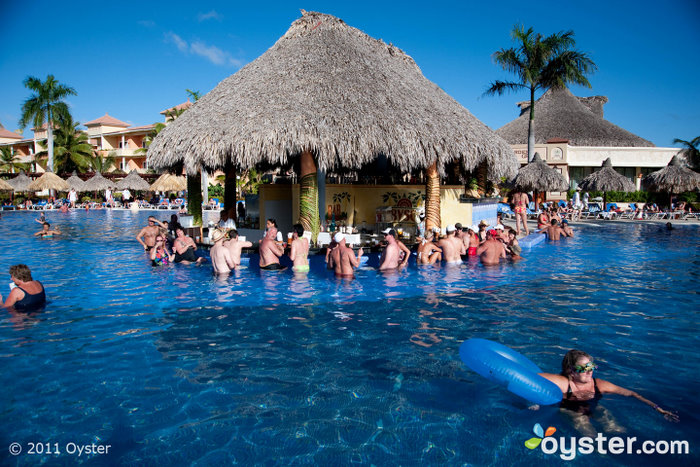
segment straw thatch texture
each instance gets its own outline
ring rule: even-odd
[[[145,180],[139,176],[137,170],[132,170],[125,178],[119,181],[116,185],[117,189],[122,190],[127,189],[131,190],[144,191],[150,190],[150,184]]]
[[[28,186],[31,184],[32,180],[22,172],[17,176],[7,181],[13,188],[15,192],[26,192],[30,191]]]
[[[484,160],[488,162],[490,179],[514,175],[517,169],[517,161],[510,147],[491,130],[437,86],[425,78],[412,58],[394,46],[372,38],[335,17],[319,13],[303,12],[303,16],[264,54],[222,82],[161,132],[148,149],[149,165],[158,168],[169,168],[182,163],[187,173],[194,174],[200,166],[208,170],[223,168],[228,159],[244,170],[262,162],[280,166],[306,149],[313,153],[319,169],[326,170],[338,167],[357,168],[383,154],[404,170],[427,167],[437,159],[441,171],[447,162],[461,158],[464,169],[471,170]]]
[[[10,184],[5,181],[1,179],[0,180],[0,190],[5,191],[12,191],[15,189]]]
[[[70,185],[63,179],[57,175],[51,172],[46,172],[30,184],[28,188],[32,191],[52,190],[63,191],[70,191]]]
[[[533,160],[521,168],[512,183],[513,186],[524,191],[566,191],[569,185],[563,175],[543,161],[538,153],[535,153]]]
[[[650,191],[674,193],[680,193],[700,189],[700,174],[684,166],[678,156],[674,156],[667,166],[646,176],[642,179],[642,183],[645,188]]]
[[[601,169],[587,176],[579,183],[579,187],[583,190],[588,191],[618,191],[629,192],[636,191],[636,185],[628,178],[613,169],[610,158],[607,158],[602,165]]]
[[[96,191],[105,190],[109,188],[113,188],[115,184],[111,181],[105,178],[98,172],[94,176],[85,182],[85,187],[86,191]]]
[[[85,189],[86,182],[81,179],[81,178],[77,176],[75,170],[70,177],[65,181],[69,184],[70,188],[72,188],[77,192],[84,192],[90,190]]]
[[[602,118],[602,108],[599,114],[583,103],[567,89],[550,89],[535,102],[535,144],[543,144],[552,138],[567,139],[572,146],[652,147],[654,144],[615,125]],[[525,112],[517,118],[495,131],[510,144],[527,144],[528,134],[529,112]]]
[[[165,192],[172,191],[181,191],[186,190],[187,186],[187,181],[185,177],[177,176],[166,173],[162,175],[150,186],[149,191],[161,191]]]

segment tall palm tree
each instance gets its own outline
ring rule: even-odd
[[[60,120],[60,124],[56,131],[54,143],[55,159],[54,164],[57,172],[68,172],[77,171],[83,173],[92,166],[92,161],[95,155],[91,145],[88,142],[88,135],[84,132],[78,130],[79,122],[74,122],[69,114]],[[40,143],[45,149],[35,155],[39,158],[47,155],[47,148],[48,144]]]
[[[116,158],[115,156],[115,152],[111,150],[106,157],[104,157],[98,153],[91,160],[90,164],[94,171],[102,173],[107,172],[111,167],[115,165]]]
[[[673,144],[681,144],[686,147],[681,151],[685,156],[686,160],[693,170],[700,171],[700,148],[697,146],[700,146],[700,135],[690,141],[686,141],[681,139],[676,138],[673,140]]]
[[[34,92],[23,104],[21,109],[22,115],[18,125],[23,131],[30,123],[39,129],[45,122],[47,126],[47,134],[48,156],[47,171],[54,172],[54,157],[53,134],[54,124],[59,124],[59,118],[69,115],[68,105],[62,100],[71,95],[77,95],[76,91],[71,87],[60,84],[53,75],[48,75],[44,82],[37,78],[29,76],[23,81],[24,86]]]
[[[575,43],[573,31],[559,32],[546,37],[534,32],[532,28],[526,29],[522,25],[513,27],[511,34],[512,41],[518,44],[517,48],[501,49],[493,54],[493,60],[505,70],[513,73],[518,76],[518,81],[503,81],[497,80],[491,83],[483,95],[501,95],[506,91],[530,90],[530,114],[528,132],[528,162],[534,157],[535,139],[534,119],[535,115],[535,93],[539,90],[545,91],[551,88],[561,88],[570,83],[591,87],[586,75],[595,71],[597,67],[587,54],[573,49]]]

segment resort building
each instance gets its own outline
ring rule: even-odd
[[[642,177],[667,165],[673,156],[679,152],[679,148],[662,148],[604,119],[603,107],[608,101],[606,96],[576,97],[567,88],[558,90],[550,89],[535,103],[535,151],[551,166],[563,174],[570,184],[570,188],[575,189],[579,181],[600,168],[605,159],[610,158],[614,168],[620,173],[631,179],[639,190]],[[520,116],[495,132],[511,145],[521,165],[527,164],[527,145],[530,101],[517,103],[520,108]],[[566,193],[553,192],[548,195],[552,199],[565,199]]]

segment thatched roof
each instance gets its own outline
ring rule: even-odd
[[[166,173],[162,175],[150,186],[149,191],[182,191],[187,189],[187,181],[185,177],[177,176]]]
[[[132,190],[145,191],[150,190],[150,184],[145,180],[139,176],[137,170],[132,170],[125,178],[119,181],[116,185],[117,189],[121,190],[128,189]]]
[[[599,112],[589,103],[584,104],[567,89],[550,89],[535,102],[535,144],[543,144],[554,138],[568,140],[571,146],[649,147],[653,148],[654,144],[611,123],[602,117],[602,106]],[[495,131],[510,144],[528,144],[528,134],[529,112],[525,112],[519,117]]]
[[[5,191],[12,191],[15,189],[10,184],[5,181],[1,179],[0,180],[0,190]]]
[[[59,191],[70,191],[70,185],[63,179],[57,175],[51,172],[45,172],[44,174],[35,180],[30,184],[28,188],[32,191],[36,191],[49,190],[51,189]]]
[[[103,177],[98,171],[94,176],[85,182],[85,191],[97,191],[104,190],[115,187],[113,182]]]
[[[543,161],[538,153],[535,153],[533,160],[521,168],[512,183],[513,186],[524,191],[564,191],[568,189],[569,185],[563,175]]]
[[[76,172],[74,171],[70,177],[66,181],[71,188],[75,189],[76,192],[90,191],[85,188],[86,182],[79,177],[78,177]]]
[[[674,193],[680,193],[700,189],[700,174],[684,166],[678,156],[674,156],[666,167],[650,174],[646,176],[642,179],[642,183],[645,188],[650,191]]]
[[[30,191],[29,186],[32,181],[24,172],[20,172],[18,176],[8,180],[7,182],[12,186],[15,192],[26,192]]]
[[[579,187],[583,190],[590,191],[618,191],[629,192],[636,191],[636,186],[631,180],[613,169],[610,158],[608,158],[602,163],[602,168],[586,177],[579,183]]]
[[[447,162],[461,158],[464,170],[471,170],[484,160],[488,162],[490,179],[515,175],[517,161],[510,147],[490,129],[436,85],[425,78],[412,58],[394,46],[372,38],[331,15],[303,11],[303,16],[264,54],[222,82],[161,132],[148,149],[149,167],[169,168],[182,163],[187,173],[195,173],[201,166],[209,171],[223,167],[228,159],[244,170],[262,162],[280,165],[308,148],[314,153],[319,170],[328,170],[338,167],[357,168],[383,154],[395,165],[406,171],[429,166],[438,159],[440,171]]]

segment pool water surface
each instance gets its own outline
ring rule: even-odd
[[[690,455],[578,455],[572,462],[579,464],[624,465],[697,464],[700,427],[693,392],[700,382],[698,322],[700,224],[680,223],[670,233],[657,224],[611,223],[583,225],[576,230],[577,237],[524,250],[525,261],[487,268],[473,262],[457,267],[415,267],[391,275],[377,272],[375,254],[353,281],[339,280],[323,268],[323,257],[313,257],[310,274],[260,271],[253,256],[249,266],[222,280],[212,276],[211,265],[153,267],[134,238],[152,212],[111,211],[48,213],[47,218],[65,234],[48,240],[31,236],[41,228],[34,213],[2,212],[1,295],[8,295],[9,265],[25,262],[47,290],[48,304],[43,312],[25,316],[0,309],[2,382],[0,462],[5,465],[182,465],[241,464],[398,465],[560,465],[561,456],[524,447],[536,423],[557,428],[556,437],[584,436],[556,406],[533,410],[529,403],[472,372],[460,362],[458,348],[465,339],[477,337],[498,341],[529,357],[545,371],[557,373],[563,354],[572,347],[590,352],[599,366],[596,376],[635,390],[663,407],[678,412],[682,421],[672,424],[636,399],[608,395],[600,402],[615,424],[593,421],[593,427],[609,436],[621,436],[610,425],[639,440],[688,440]],[[68,443],[110,445],[109,454],[68,454]],[[26,454],[28,443],[59,443],[61,455]],[[16,441],[25,451],[14,457],[6,448]]]

